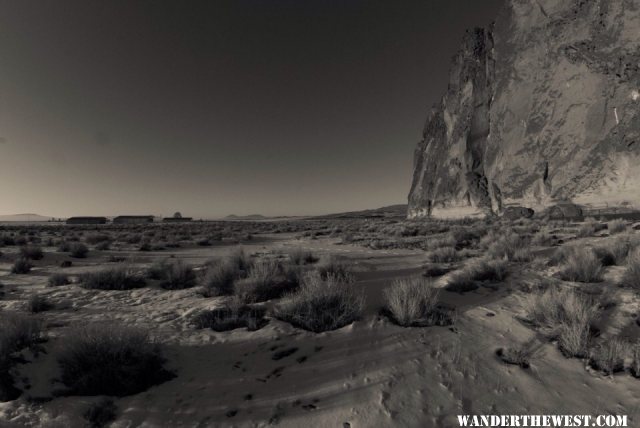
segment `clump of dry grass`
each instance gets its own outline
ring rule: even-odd
[[[625,270],[621,279],[621,284],[634,289],[640,289],[640,249],[635,249],[633,253],[628,256],[627,261],[627,266]]]
[[[572,251],[567,255],[563,266],[559,272],[560,278],[566,281],[583,282],[587,283],[592,282],[598,282],[602,281],[603,267],[601,260],[592,249],[587,248],[571,247]]]
[[[590,237],[595,235],[599,231],[604,227],[596,220],[592,218],[587,218],[578,228],[577,233],[577,237]]]
[[[438,250],[441,248],[451,248],[455,250],[455,247],[457,243],[456,237],[452,234],[447,234],[438,238],[430,238],[427,242],[427,246],[428,250],[433,252]]]
[[[46,311],[52,309],[53,305],[45,298],[37,294],[35,294],[28,299],[27,304],[27,310],[32,313],[38,313]]]
[[[330,277],[339,282],[349,283],[354,282],[354,278],[351,266],[346,260],[340,259],[334,256],[329,256],[327,257],[323,257],[317,266],[316,269],[322,279],[326,280]]]
[[[71,257],[78,258],[86,258],[88,254],[89,250],[86,245],[83,244],[78,242],[74,242],[69,245],[69,252]]]
[[[264,260],[256,262],[252,265],[246,278],[240,279],[235,281],[234,286],[235,294],[243,299],[246,303],[262,302],[278,298],[287,292],[294,291],[298,286],[297,276],[293,274],[294,270],[285,270],[278,262],[271,260]]]
[[[233,330],[239,328],[246,328],[250,331],[254,331],[260,329],[269,322],[264,317],[265,313],[265,309],[261,308],[253,308],[244,304],[239,298],[234,298],[226,306],[212,310],[199,313],[193,320],[194,325],[198,328],[208,328],[219,332]]]
[[[104,398],[99,401],[91,404],[87,410],[83,414],[84,419],[87,421],[89,428],[102,428],[107,426],[107,424],[116,420],[117,408],[113,400],[108,398]]]
[[[151,264],[151,265],[146,271],[146,278],[153,280],[161,280],[166,277],[166,273],[169,268],[169,262],[166,260],[158,260]]]
[[[111,247],[111,243],[108,241],[104,241],[95,245],[95,250],[102,251],[108,251]]]
[[[630,250],[629,242],[624,240],[614,240],[616,241],[611,241],[606,244],[594,248],[594,252],[600,260],[603,266],[610,266],[623,264],[627,257]]]
[[[66,274],[60,273],[53,273],[48,279],[48,286],[50,287],[54,287],[66,285],[70,284],[71,282],[70,278]]]
[[[640,343],[636,343],[632,348],[632,358],[630,367],[630,371],[633,376],[637,378],[640,378]]]
[[[238,248],[229,258],[229,261],[231,265],[235,267],[239,272],[247,272],[250,268],[252,264],[251,258],[246,254],[242,248]]]
[[[625,220],[621,219],[615,219],[607,223],[607,227],[610,233],[611,234],[615,234],[623,232],[627,230],[627,223]]]
[[[140,329],[105,323],[90,325],[76,330],[65,339],[65,345],[58,357],[58,362],[61,372],[61,381],[67,388],[67,393],[71,395],[94,395],[123,396],[136,394],[173,377],[163,366],[165,362],[160,346],[152,340],[147,332]]]
[[[463,293],[475,290],[479,288],[478,285],[468,270],[462,269],[452,273],[449,277],[445,289],[452,292]]]
[[[427,259],[431,262],[437,263],[441,263],[454,262],[460,260],[460,256],[454,246],[441,246],[430,251],[427,255]]]
[[[22,258],[30,260],[40,260],[44,258],[44,253],[40,246],[34,245],[27,245],[20,248],[20,252],[19,253]]]
[[[11,273],[18,274],[26,274],[30,272],[33,266],[31,264],[28,259],[21,257],[17,258],[11,268]]]
[[[444,275],[450,272],[452,269],[448,267],[439,266],[437,265],[428,265],[424,267],[424,269],[423,276],[428,277],[439,277]]]
[[[490,258],[497,259],[504,259],[512,261],[527,261],[530,257],[526,256],[526,254],[521,251],[529,246],[529,241],[525,238],[513,232],[506,232],[505,234],[499,237],[489,245],[487,254]],[[519,258],[516,260],[516,254]]]
[[[236,264],[228,260],[220,262],[213,262],[209,264],[200,280],[200,283],[202,287],[202,295],[206,297],[213,297],[233,294],[234,290],[234,282],[241,274]]]
[[[287,253],[289,259],[293,264],[298,265],[312,264],[317,262],[319,259],[310,251],[299,248],[295,248]]]
[[[32,346],[41,340],[42,336],[42,330],[40,321],[32,317],[17,313],[8,312],[0,313],[0,402],[10,401],[20,397],[21,391],[15,387],[10,371],[15,361],[11,355],[27,347]]]
[[[96,245],[100,243],[107,242],[111,241],[111,237],[107,234],[103,233],[91,233],[86,235],[85,240],[88,244],[92,245]]]
[[[126,290],[144,287],[146,284],[145,278],[129,266],[117,266],[98,271],[85,273],[80,276],[81,287],[89,289],[112,290]]]
[[[305,276],[299,291],[288,296],[285,300],[274,307],[273,312],[274,316],[297,327],[316,333],[338,329],[360,318],[364,307],[364,294],[356,290],[353,285],[346,283],[341,276],[330,273],[323,278],[320,272],[311,272]]]
[[[507,270],[508,262],[504,259],[493,260],[484,258],[473,261],[462,269],[452,273],[448,279],[446,290],[454,292],[462,293],[474,290],[478,288],[477,281],[489,281],[498,282],[503,281],[506,277],[508,272]]]
[[[508,273],[507,266],[508,268],[508,262],[503,259],[493,260],[485,258],[481,258],[474,261],[465,267],[469,272],[473,279],[479,281],[503,281],[506,277]]]
[[[451,318],[447,312],[438,308],[438,302],[439,290],[433,286],[431,282],[421,278],[407,278],[395,280],[390,288],[385,289],[384,293],[386,304],[386,309],[395,323],[404,327],[415,326],[446,325],[451,323]]]
[[[529,295],[525,307],[528,321],[540,328],[542,332],[553,338],[557,338],[560,350],[567,356],[574,357],[585,357],[591,335],[591,326],[599,313],[599,306],[596,302],[572,289],[550,286],[546,290]]]
[[[630,350],[630,345],[629,343],[617,338],[611,338],[600,343],[589,351],[589,365],[596,370],[601,371],[607,375],[622,371],[624,370],[624,361]]]
[[[496,354],[504,363],[509,364],[517,365],[523,368],[529,368],[531,360],[538,354],[540,353],[542,345],[535,338],[515,347],[499,348],[496,352]]]
[[[176,290],[190,288],[195,286],[197,278],[195,272],[192,267],[179,260],[174,263],[166,264],[164,271],[161,275],[159,287],[169,290]]]
[[[549,232],[545,230],[541,230],[533,236],[532,240],[532,244],[540,246],[549,246],[554,245],[557,239],[554,235]]]

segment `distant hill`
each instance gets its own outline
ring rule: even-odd
[[[0,222],[43,222],[52,220],[52,217],[42,216],[37,214],[29,213],[24,214],[4,215],[0,215]]]
[[[391,217],[406,217],[407,213],[407,204],[398,204],[374,209],[369,209],[360,211],[356,211],[332,214],[314,217],[317,218],[368,218]]]
[[[262,215],[256,214],[241,216],[236,215],[232,214],[225,217],[224,216],[224,220],[263,220],[269,218],[267,217]]]

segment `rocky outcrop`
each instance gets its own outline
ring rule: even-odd
[[[507,206],[531,207],[537,212],[560,201],[570,201],[586,205],[630,205],[640,208],[640,3],[636,0],[509,0],[492,28],[468,31],[453,62],[448,88],[440,103],[431,110],[415,154],[413,183],[409,196],[409,217],[430,215],[447,217],[502,213]]]

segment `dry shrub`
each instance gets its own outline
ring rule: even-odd
[[[615,219],[607,223],[607,229],[609,230],[610,234],[615,234],[619,233],[624,232],[627,230],[627,223],[625,220],[621,219]]]
[[[244,304],[240,299],[234,298],[229,304],[223,307],[212,310],[199,313],[193,320],[196,328],[210,328],[215,331],[221,332],[245,327],[250,331],[254,331],[260,329],[269,322],[264,317],[265,313],[265,309],[259,308],[253,308]]]
[[[436,251],[441,248],[445,247],[449,247],[455,249],[457,242],[456,237],[452,234],[448,234],[443,237],[437,238],[432,238],[427,241],[427,248],[431,251]]]
[[[104,398],[99,401],[91,404],[87,410],[83,414],[84,419],[87,421],[89,428],[102,428],[111,422],[115,421],[117,412],[117,408],[113,400],[108,398]]]
[[[146,282],[144,277],[129,266],[117,266],[98,271],[85,273],[80,276],[80,281],[83,288],[91,289],[110,290],[126,290],[140,288],[145,286]]]
[[[74,242],[69,245],[69,252],[71,257],[78,258],[86,258],[89,251],[89,250],[86,245],[83,244],[78,242]]]
[[[633,253],[628,256],[626,269],[623,274],[621,281],[621,284],[634,289],[640,289],[640,249],[635,249]]]
[[[445,290],[452,292],[463,293],[475,290],[478,288],[478,285],[471,275],[471,272],[465,269],[461,269],[452,273],[449,277],[446,284]]]
[[[167,264],[159,284],[161,288],[169,290],[176,290],[190,288],[196,286],[196,274],[192,267],[179,260],[174,263]]]
[[[151,266],[147,269],[146,274],[146,278],[153,280],[162,280],[166,278],[166,274],[169,267],[169,262],[166,260],[158,260],[151,264]]]
[[[230,256],[229,261],[239,272],[247,272],[252,265],[252,261],[250,257],[246,254],[242,248],[239,248]]]
[[[85,240],[88,244],[93,245],[95,245],[104,242],[109,242],[111,238],[110,237],[109,235],[102,233],[91,233],[86,235]]]
[[[629,255],[635,251],[640,245],[640,241],[636,235],[626,235],[610,240],[605,244],[595,248],[594,250],[605,266],[617,265],[619,266],[625,263]]]
[[[601,371],[607,375],[622,371],[624,370],[624,361],[630,350],[630,344],[620,339],[614,337],[600,343],[589,351],[589,365],[596,370]]]
[[[104,242],[99,242],[99,243],[95,245],[95,250],[102,251],[106,251],[110,250],[111,246],[111,243],[108,241],[102,241]]]
[[[30,260],[40,260],[44,258],[44,252],[39,246],[35,245],[28,245],[20,248],[20,252],[19,253],[22,258]]]
[[[563,266],[559,272],[560,278],[566,281],[583,282],[587,283],[592,282],[598,282],[602,281],[603,267],[601,260],[592,249],[576,247],[571,247],[572,251],[567,255]]]
[[[489,245],[487,255],[494,259],[504,259],[512,261],[516,261],[515,257],[517,253],[520,258],[522,258],[524,254],[518,252],[528,247],[530,244],[528,240],[513,232],[506,232],[505,234],[499,237]]]
[[[550,246],[554,245],[557,239],[554,235],[548,232],[543,230],[534,235],[532,239],[532,244],[539,246]]]
[[[323,257],[316,269],[322,279],[326,280],[330,277],[339,282],[349,283],[354,282],[354,278],[351,267],[346,260],[340,259],[334,256],[329,256],[327,257]]]
[[[76,330],[66,338],[65,345],[58,357],[58,362],[61,372],[61,381],[66,386],[68,395],[93,395],[124,396],[140,393],[150,387],[170,379],[174,376],[163,367],[165,360],[158,344],[151,340],[148,333],[140,329],[109,323],[88,325]]]
[[[591,327],[599,312],[599,305],[591,299],[579,293],[573,289],[550,286],[547,290],[529,295],[525,307],[528,321],[540,328],[542,332],[553,338],[557,338],[560,349],[567,357],[585,357],[591,334]]]
[[[287,253],[290,261],[295,265],[300,265],[311,264],[315,263],[319,260],[311,251],[302,249],[301,248],[297,248],[292,250]]]
[[[234,290],[234,282],[240,275],[237,265],[230,261],[226,260],[218,263],[212,262],[207,266],[203,276],[201,277],[200,282],[203,289],[202,292],[203,296],[210,297],[229,295],[233,294]]]
[[[515,262],[528,262],[534,259],[534,257],[529,247],[524,247],[522,248],[516,249],[513,253],[511,260]]]
[[[439,290],[433,286],[431,282],[421,278],[405,278],[394,281],[391,287],[384,290],[384,294],[386,303],[386,308],[392,320],[397,324],[406,327],[417,326],[447,325],[451,323],[451,318],[448,312],[438,307],[438,300]]]
[[[425,269],[422,276],[429,277],[439,277],[444,275],[448,273],[452,270],[452,268],[435,265],[428,265],[423,268]]]
[[[529,368],[531,360],[541,351],[542,345],[535,338],[515,347],[501,348],[496,351],[496,354],[504,363],[509,364],[517,365],[523,368]]]
[[[432,250],[427,254],[427,258],[430,262],[439,263],[454,262],[460,260],[460,256],[454,246],[443,246]]]
[[[22,314],[9,312],[0,313],[0,402],[10,401],[20,397],[21,391],[15,387],[10,371],[15,362],[12,355],[13,354],[25,348],[32,346],[41,340],[42,336],[41,324],[39,320]]]
[[[36,294],[30,297],[27,302],[27,310],[32,313],[38,313],[43,312],[49,310],[53,308],[53,306],[48,300],[41,296]]]
[[[470,263],[470,264],[464,268],[469,271],[470,275],[474,280],[481,281],[503,281],[506,277],[508,272],[507,271],[508,263],[505,259],[493,260],[485,258],[481,258]]]
[[[492,260],[483,258],[473,261],[462,269],[452,273],[448,279],[446,290],[454,292],[462,293],[474,290],[478,288],[477,281],[487,281],[498,282],[502,281],[506,278],[508,262],[504,259]]]
[[[630,371],[633,376],[637,378],[640,378],[640,343],[636,343],[632,348],[632,358],[630,367]]]
[[[28,259],[21,257],[17,259],[16,259],[11,269],[11,273],[18,274],[26,274],[30,272],[33,266],[31,264]]]
[[[61,273],[53,273],[48,279],[48,286],[51,287],[55,287],[60,286],[67,285],[71,283],[71,281],[68,275]]]
[[[279,298],[284,294],[295,290],[298,286],[298,282],[296,276],[292,275],[293,270],[285,270],[278,262],[271,260],[263,260],[253,264],[249,271],[247,278],[236,280],[234,284],[235,294],[243,299],[247,303],[261,302]]]
[[[317,333],[337,329],[349,324],[361,317],[364,306],[364,296],[362,292],[356,290],[354,286],[344,281],[343,277],[329,273],[324,279],[320,272],[311,272],[304,277],[299,291],[288,296],[285,300],[274,307],[273,312],[275,317],[303,329]]]
[[[587,218],[578,228],[577,233],[577,237],[589,237],[593,236],[604,227],[596,220],[592,218]]]

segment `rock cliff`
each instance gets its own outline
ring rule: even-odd
[[[448,88],[440,103],[432,109],[415,153],[413,182],[409,196],[409,217],[417,217],[429,215],[445,217],[500,213],[508,206],[524,206],[538,211],[558,201],[572,201],[579,204],[640,206],[640,0],[508,0],[492,28],[467,30],[460,50],[453,60]]]

